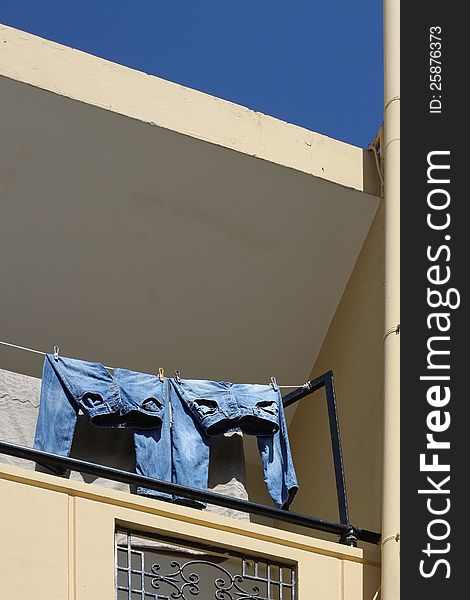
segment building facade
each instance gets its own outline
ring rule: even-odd
[[[3,108],[0,120],[1,218],[2,341],[49,353],[56,344],[64,355],[149,373],[182,371],[184,377],[268,384],[273,376],[284,396],[332,370],[334,377],[350,523],[364,531],[381,532],[384,359],[384,234],[380,163],[373,151],[358,148],[233,104],[36,37],[1,26],[0,86]],[[151,499],[97,484],[93,477],[67,478],[40,472],[5,453],[0,455],[0,578],[4,597],[58,600],[145,598],[229,598],[377,600],[380,583],[380,545],[358,540],[358,547],[339,542],[339,535],[262,513],[230,516]],[[340,523],[329,415],[323,386],[285,409],[299,489],[290,511],[332,523]],[[244,491],[250,502],[271,506],[253,439],[244,439]],[[39,378],[42,360],[37,354],[0,344],[0,368],[8,372]],[[0,414],[10,410],[5,393]]]

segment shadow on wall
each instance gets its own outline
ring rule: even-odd
[[[383,410],[382,402],[383,390],[384,270],[383,222],[383,208],[380,206],[337,310],[332,321],[311,374],[312,379],[332,368],[334,375],[341,435],[350,520],[355,525],[375,531],[381,531],[381,486]],[[292,421],[289,432],[300,488],[291,510],[335,521],[339,520],[328,421],[324,389],[300,401]]]

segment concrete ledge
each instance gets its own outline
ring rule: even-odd
[[[145,122],[300,171],[344,186],[376,195],[379,188],[377,175],[371,167],[373,159],[362,149],[271,117],[218,98],[105,60],[0,24],[0,75],[18,81],[73,99]]]
[[[32,472],[26,469],[0,464],[0,480],[4,480],[48,490],[109,505],[136,510],[142,513],[156,515],[176,521],[206,527],[211,529],[233,533],[249,538],[275,543],[282,546],[293,548],[355,562],[372,564],[363,560],[363,549],[349,547],[336,543],[261,525],[220,516],[190,508],[104,488],[91,484],[85,484],[38,472]]]

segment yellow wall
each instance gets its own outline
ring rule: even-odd
[[[378,549],[365,546],[365,552],[313,537],[279,529],[225,518],[38,473],[0,465],[0,567],[1,597],[10,600],[33,597],[37,600],[114,600],[114,530],[117,523],[142,531],[163,532],[189,539],[204,540],[208,543],[298,562],[299,578],[299,600],[310,600],[313,594],[323,600],[372,600],[379,585]],[[330,369],[334,371],[351,523],[380,532],[380,509],[383,360],[383,284],[382,211],[379,210],[323,344],[319,357],[312,372],[312,378]],[[325,399],[322,391],[300,402],[290,427],[290,436],[300,488],[292,510],[336,521],[338,518]],[[248,469],[248,480],[260,479],[260,472]],[[267,500],[261,495],[253,500]]]
[[[207,541],[207,543],[297,562],[299,573],[299,600],[310,600],[313,594],[323,600],[372,600],[379,585],[378,549],[365,546],[365,552],[314,537],[258,524],[233,520],[189,509],[0,464],[0,576],[2,597],[11,600],[33,597],[38,600],[114,600],[114,530],[117,523],[139,530]],[[380,531],[380,474],[381,470],[383,290],[382,210],[378,212],[312,372],[312,377],[332,368],[335,377],[351,522],[362,527]],[[323,392],[318,392],[299,404],[289,430],[298,477],[301,487],[293,506],[294,511],[338,521],[325,400]],[[260,473],[248,470],[248,479],[259,479]]]
[[[349,506],[350,522],[364,528],[376,531],[381,530],[381,502],[383,374],[383,331],[384,313],[383,280],[384,276],[383,211],[381,206],[377,213],[348,284],[331,324],[311,374],[312,378],[332,369],[334,375],[342,442],[344,464]],[[300,403],[293,418],[289,432],[300,489],[292,507],[295,511],[337,521],[338,513],[326,404],[324,390],[320,390]],[[375,568],[365,579],[365,598],[372,598],[378,586],[379,571]],[[369,548],[378,560],[378,549]]]
[[[298,600],[309,600],[314,597],[323,600],[362,600],[364,559],[361,550],[297,534],[217,516],[186,508],[30,471],[0,464],[0,569],[1,597],[10,600],[33,598],[37,600],[114,600],[114,530],[119,526],[146,532],[199,541],[230,550],[245,550],[249,554],[298,563]]]
[[[339,306],[332,321],[311,375],[315,377],[332,368],[334,375],[343,451],[343,456],[351,522],[365,528],[379,531],[381,522],[381,465],[382,426],[383,360],[383,214],[381,208],[376,216]],[[301,487],[295,502],[295,510],[333,520],[338,520],[336,496],[324,389],[299,403],[289,430],[297,474]]]

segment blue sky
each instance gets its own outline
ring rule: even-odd
[[[206,92],[344,141],[364,147],[371,142],[382,121],[383,99],[382,0],[289,0],[142,0],[135,2],[116,0],[2,0],[0,4],[0,22],[145,72]]]

